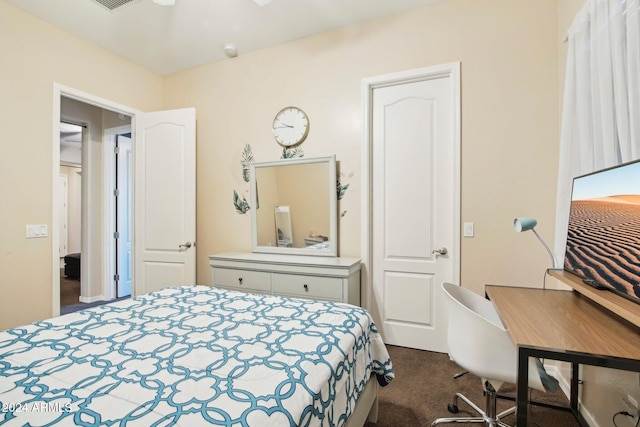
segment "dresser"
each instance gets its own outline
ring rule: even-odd
[[[212,269],[212,284],[217,287],[244,292],[266,294],[350,303],[354,305],[360,305],[360,259],[336,257],[323,257],[240,252],[213,255],[209,257],[209,263]]]

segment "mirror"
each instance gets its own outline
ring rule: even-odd
[[[250,184],[251,192],[252,242],[253,252],[258,252],[326,256],[337,256],[337,213],[336,168],[335,156],[318,158],[299,158],[252,164]]]

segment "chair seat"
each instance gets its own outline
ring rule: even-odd
[[[497,392],[503,383],[516,384],[517,368],[517,351],[492,302],[469,290],[454,284],[443,283],[442,287],[444,291],[448,313],[447,342],[451,359],[467,371],[481,378],[486,400],[484,410],[459,393],[455,394],[448,408],[452,412],[457,412],[457,403],[460,398],[479,413],[479,417],[441,418],[433,421],[432,426],[448,423],[484,423],[490,426],[509,426],[499,419],[515,412],[515,406],[499,414],[495,412]],[[542,391],[555,391],[558,387],[558,381],[546,372],[540,360],[530,357],[529,364],[529,387]]]

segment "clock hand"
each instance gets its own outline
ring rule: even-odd
[[[293,128],[294,126],[286,124],[281,125],[283,126],[279,126],[272,128],[274,129],[289,128]]]

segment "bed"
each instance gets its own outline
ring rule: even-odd
[[[346,304],[240,293],[207,286],[177,286],[95,308],[0,332],[0,425],[34,425],[165,426],[175,425],[264,426],[362,426],[368,416],[375,418],[377,407],[377,384],[386,385],[394,376],[391,360],[370,316],[364,309]]]

